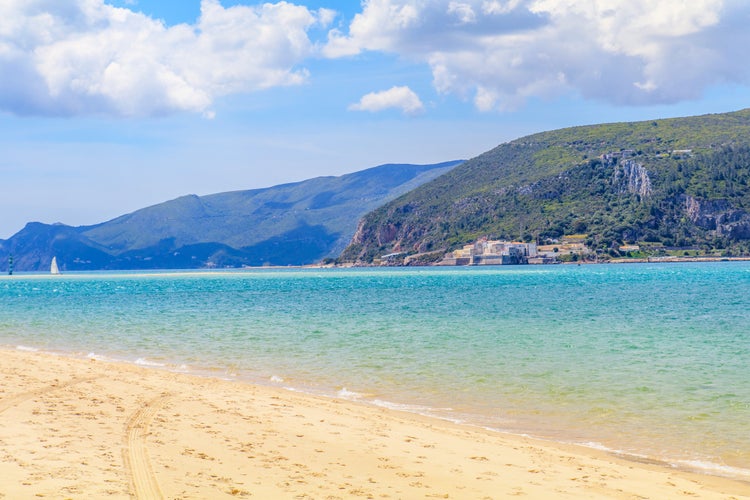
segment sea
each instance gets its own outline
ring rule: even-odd
[[[23,274],[0,277],[0,347],[130,363],[152,368],[259,384],[422,414],[473,426],[606,450],[629,458],[742,479],[750,479],[750,262],[513,266],[450,268],[266,269],[224,271],[73,273],[58,276]]]

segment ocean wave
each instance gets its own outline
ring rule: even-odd
[[[641,463],[649,463],[662,466],[667,466],[700,473],[737,479],[746,480],[750,478],[750,469],[739,468],[705,460],[684,460],[665,458],[657,458],[637,453],[610,448],[598,442],[565,442],[565,444],[572,444],[613,454],[628,460],[632,460]]]
[[[165,364],[156,362],[150,361],[144,358],[137,358],[134,363],[137,365],[143,366],[156,367],[163,367],[167,366]]]
[[[683,460],[673,462],[674,465],[681,468],[685,468],[714,475],[743,479],[744,480],[750,479],[750,469],[739,468],[716,463],[698,460]]]
[[[427,406],[408,404],[398,403],[377,399],[370,401],[373,405],[389,409],[427,415],[431,415],[435,412],[440,411],[453,411],[453,408],[436,408]]]
[[[108,357],[104,355],[97,354],[93,352],[89,352],[86,357],[88,359],[105,362],[114,362],[118,361],[113,358]]]
[[[337,397],[343,399],[352,400],[356,400],[361,399],[364,395],[353,391],[349,391],[348,389],[344,387],[336,393]]]

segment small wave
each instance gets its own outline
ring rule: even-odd
[[[272,382],[277,383],[283,383],[284,381],[284,379],[283,378],[276,375],[272,375],[269,380]]]
[[[356,392],[350,391],[344,387],[336,393],[338,397],[343,399],[354,400],[360,399],[364,396],[361,394]]]
[[[585,447],[601,451],[623,454],[624,452],[617,451],[610,448],[600,443],[596,442],[584,442],[580,443],[572,443],[574,444],[578,444]]]
[[[729,466],[716,463],[697,460],[686,460],[682,461],[675,461],[674,465],[678,467],[686,468],[707,473],[714,475],[746,479],[750,478],[750,470],[747,469]]]
[[[720,464],[713,462],[698,460],[682,460],[660,459],[637,453],[610,448],[598,442],[564,442],[570,444],[578,445],[616,455],[628,460],[632,460],[636,462],[689,470],[700,473],[731,478],[747,480],[750,476],[750,469],[739,468]]]
[[[669,462],[652,457],[651,456],[638,453],[609,447],[601,443],[589,441],[585,442],[573,441],[561,441],[551,440],[553,442],[560,442],[564,444],[570,444],[600,451],[618,456],[622,458],[640,463],[662,466],[672,466]],[[533,435],[527,436],[536,439],[549,440],[545,438],[537,437]]]
[[[165,364],[156,362],[150,361],[144,358],[137,358],[135,362],[136,365],[144,366],[157,367],[162,367],[166,366]]]
[[[31,352],[39,352],[39,349],[22,345],[18,345],[17,344],[16,349],[20,351]]]
[[[437,408],[425,406],[397,403],[376,399],[371,402],[377,406],[390,409],[415,413],[425,414],[436,411],[454,411],[450,408]]]
[[[454,410],[448,407],[444,408],[398,403],[376,399],[369,402],[375,406],[392,410],[405,412],[442,420],[460,425],[465,425],[470,422],[453,414]]]

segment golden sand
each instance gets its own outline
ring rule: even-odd
[[[254,385],[190,376],[122,364],[73,359],[37,353],[0,350],[0,498],[289,498],[440,498],[471,499],[519,497],[534,498],[750,498],[750,483],[686,472],[659,465],[631,462],[603,452],[496,433],[401,412]]]

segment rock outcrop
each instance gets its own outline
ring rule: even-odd
[[[743,210],[734,208],[727,199],[702,200],[691,196],[685,196],[685,210],[690,220],[697,226],[707,230],[716,232],[716,236],[734,239],[750,239],[750,215]]]
[[[652,192],[652,186],[648,171],[639,163],[631,159],[627,159],[618,164],[615,169],[614,176],[614,185],[618,192],[623,194],[625,193],[638,195],[642,198],[647,198],[651,196]]]

